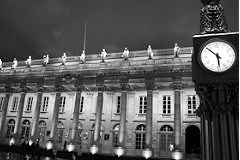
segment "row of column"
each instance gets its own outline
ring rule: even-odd
[[[155,87],[154,83],[154,79],[146,78],[147,99],[146,122],[146,148],[147,148],[153,151],[152,146],[152,130],[153,112],[152,108],[153,96],[153,91]],[[124,78],[120,79],[120,84],[122,89],[121,96],[121,103],[120,126],[119,135],[118,140],[120,147],[125,147],[126,124],[127,98],[127,91],[131,88],[128,84],[128,80],[125,76]],[[104,81],[105,80],[101,79],[97,81],[98,93],[97,102],[96,117],[95,122],[95,126],[92,144],[99,145],[100,140],[101,124],[103,104],[103,91],[105,90]],[[175,100],[174,102],[175,110],[175,118],[174,122],[175,128],[175,143],[176,147],[180,148],[181,127],[180,98],[180,91],[182,83],[178,81],[173,82]],[[56,90],[56,96],[53,111],[52,123],[50,135],[50,139],[55,142],[55,136],[57,131],[58,117],[59,109],[61,94],[61,87],[58,86]],[[77,133],[79,117],[79,110],[81,95],[81,89],[77,89],[73,115],[73,125],[71,136],[71,142],[74,143],[76,142]],[[33,124],[31,132],[31,137],[37,138],[37,131],[39,119],[41,104],[42,100],[42,96],[44,89],[40,87],[37,97],[36,107],[33,119]],[[15,138],[20,140],[21,136],[20,129],[22,116],[23,112],[25,96],[26,96],[26,91],[22,90],[17,114],[17,119],[15,128],[14,133]],[[1,135],[5,134],[5,130],[6,118],[7,109],[9,98],[9,93],[7,93],[4,99],[2,113],[0,131]]]

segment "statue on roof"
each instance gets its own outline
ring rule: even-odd
[[[152,50],[151,45],[149,45],[147,51],[149,58],[147,59],[153,59],[153,54]]]
[[[124,48],[126,49],[124,49],[122,57],[125,59],[123,60],[128,60],[129,56],[129,51],[127,47]]]
[[[30,68],[32,59],[31,60],[31,56],[29,56],[27,60],[25,62],[28,68]]]
[[[67,58],[67,57],[66,53],[63,53],[62,58],[62,65],[65,65]]]
[[[18,64],[18,62],[16,58],[14,58],[12,68],[15,69],[16,69],[16,68]]]
[[[1,59],[0,60],[0,69],[1,71],[3,67],[3,63]]]
[[[178,54],[180,50],[180,48],[176,42],[173,50],[174,52],[174,58],[177,58],[178,56]]]
[[[105,49],[102,49],[102,50],[101,54],[102,62],[106,62],[105,61],[107,55],[107,51],[106,53]]]
[[[216,33],[228,32],[228,28],[227,25],[224,11],[223,7],[219,3],[220,0],[201,0],[201,1],[203,4],[204,5],[201,10],[200,21],[200,32],[201,34]]]
[[[49,62],[49,55],[44,55],[43,58],[43,65],[46,66]]]
[[[80,59],[84,64],[85,60],[85,51],[83,49],[81,56],[79,56]]]

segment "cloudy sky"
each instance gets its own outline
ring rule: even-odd
[[[86,54],[100,54],[103,47],[110,53],[123,51],[124,47],[128,47],[130,51],[133,50],[145,50],[150,43],[153,49],[173,48],[174,43],[178,43],[180,47],[187,47],[192,46],[192,36],[199,33],[199,28],[200,10],[202,6],[200,0],[0,0],[0,57],[4,62],[12,61],[15,56],[19,60],[25,60],[30,56],[34,59],[42,58],[43,54],[48,54],[52,57],[60,57],[64,51],[69,56],[76,55],[80,55],[83,48],[84,30],[85,19],[87,22],[87,31]],[[230,31],[238,31],[239,17],[239,7],[238,0],[221,0],[220,2],[225,10],[227,21]]]

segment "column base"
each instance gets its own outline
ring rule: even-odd
[[[146,158],[147,159],[152,157],[153,155],[153,149],[151,148],[146,148],[146,149],[142,151],[142,156]]]

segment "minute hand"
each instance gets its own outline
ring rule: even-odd
[[[219,68],[220,66],[220,60],[218,59],[222,59],[221,58],[218,53],[213,52],[213,51],[208,48],[205,48],[208,50],[216,56],[218,63]]]

